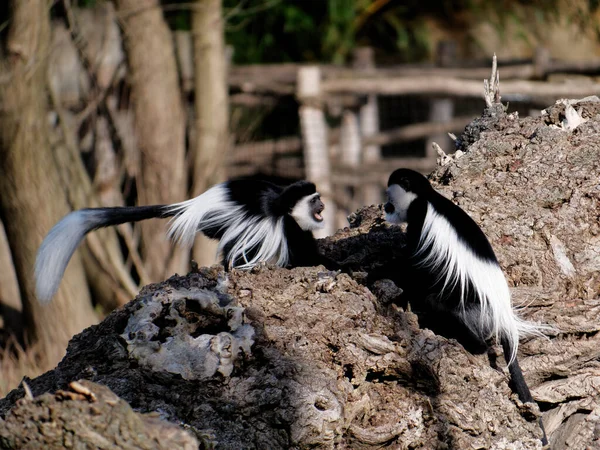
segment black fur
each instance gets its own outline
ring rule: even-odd
[[[306,181],[298,181],[286,187],[279,186],[266,181],[242,178],[227,181],[225,184],[229,192],[229,197],[235,204],[243,205],[247,215],[261,217],[269,216],[275,219],[284,215],[284,230],[290,254],[290,262],[288,267],[299,267],[323,264],[330,268],[336,268],[337,264],[320,254],[312,232],[303,230],[289,214],[298,201],[317,192],[314,183]],[[130,222],[135,222],[152,218],[166,218],[176,215],[167,205],[151,205],[153,206],[98,208],[93,210],[105,212],[105,220],[94,229]],[[212,229],[203,231],[209,238],[220,239],[225,230],[221,229]],[[230,248],[225,248],[222,264],[228,269],[227,259]],[[249,260],[253,254],[253,249],[248,249]]]
[[[227,182],[231,200],[239,204],[243,204],[248,214],[260,217],[269,216],[275,218],[284,216],[284,231],[288,245],[290,257],[289,267],[311,266],[323,264],[332,269],[337,268],[337,264],[319,253],[312,231],[304,231],[289,214],[294,207],[300,200],[317,192],[314,184],[307,181],[299,181],[286,187],[282,187],[265,181],[240,179]],[[226,248],[224,257],[225,261],[228,252]],[[253,253],[251,250],[248,254],[252,258]]]
[[[457,285],[444,288],[443,296],[439,296],[444,284],[444,274],[435,273],[428,267],[422,267],[420,264],[429,254],[432,249],[428,248],[416,255],[420,240],[429,202],[438,213],[444,216],[457,232],[459,239],[481,259],[498,264],[495,254],[484,233],[469,215],[435,190],[423,174],[407,169],[397,169],[389,178],[388,187],[396,183],[408,192],[415,193],[417,197],[411,204],[407,213],[407,249],[410,256],[409,265],[411,274],[408,279],[413,281],[407,289],[411,296],[423,299],[414,306],[415,310],[422,312],[428,327],[441,334],[457,339],[472,353],[484,353],[490,345],[485,338],[466,328],[456,312],[461,304],[474,311],[479,311],[480,304],[473,288],[467,289],[465,296],[461,296],[461,291]]]
[[[298,267],[325,264],[331,268],[335,263],[327,259],[319,253],[316,242],[311,231],[302,230],[298,224],[289,214],[298,201],[317,192],[314,184],[307,181],[299,181],[286,187],[282,187],[266,181],[256,180],[239,179],[226,182],[229,193],[229,198],[237,204],[242,204],[249,215],[260,217],[270,216],[275,219],[284,215],[284,231],[290,255],[289,267]],[[230,246],[225,248],[223,259],[223,265],[227,268],[227,262]],[[250,260],[254,254],[255,249],[249,249],[248,254]],[[222,232],[216,234],[220,239]]]
[[[523,403],[533,403],[535,402],[532,396],[517,359],[515,359],[513,363],[508,366],[510,377],[510,387],[518,396]],[[543,446],[548,444],[548,440],[542,418],[541,417],[537,420],[543,434],[541,441]],[[502,338],[501,343],[505,355],[510,353],[510,343],[503,339]]]
[[[243,205],[248,214],[255,216],[262,217],[268,216],[275,217],[283,216],[289,213],[299,200],[305,197],[316,193],[316,187],[313,183],[306,181],[300,181],[284,187],[266,181],[245,179],[239,179],[235,180],[231,180],[225,183],[229,191],[229,198],[237,204]]]
[[[94,228],[92,229],[97,229],[103,227],[113,226],[130,222],[135,222],[153,218],[166,218],[174,216],[174,213],[170,212],[166,205],[150,205],[152,206],[128,207],[115,207],[93,208],[85,208],[81,211],[95,211],[103,214],[103,219],[102,223]]]
[[[272,219],[274,227],[276,222],[283,217],[283,233],[288,250],[288,267],[324,264],[330,269],[337,268],[336,264],[320,254],[316,242],[311,231],[303,230],[290,213],[299,200],[316,193],[316,187],[312,182],[302,181],[283,187],[264,181],[249,179],[237,179],[222,183],[220,198],[242,207],[241,215],[245,221]],[[187,204],[131,207],[89,208],[74,212],[64,217],[49,233],[40,248],[36,262],[36,273],[38,298],[42,301],[49,301],[56,290],[68,262],[76,248],[85,235],[95,229],[155,218],[166,218],[176,216],[181,212],[181,208],[187,211]],[[201,231],[210,238],[221,240],[227,228],[234,222],[228,218],[212,228],[201,227]],[[245,253],[237,261],[233,261],[233,267],[252,261],[252,256],[257,254],[258,247],[244,249]],[[235,243],[235,239],[223,248],[223,263],[227,271],[231,267],[230,254]],[[314,217],[314,213],[320,213],[324,207],[319,197],[315,196],[310,203],[308,212]],[[223,213],[209,203],[209,209],[201,219],[204,224],[214,215]],[[239,261],[245,257],[247,261]]]
[[[481,354],[489,350],[491,343],[483,336],[474,332],[466,326],[458,313],[459,308],[464,307],[467,311],[471,310],[477,315],[480,310],[480,303],[473,288],[468,286],[465,294],[461,299],[461,292],[457,285],[445,288],[441,297],[445,274],[434,273],[430,267],[423,267],[419,264],[428,256],[430,248],[416,254],[420,241],[429,202],[438,214],[442,215],[456,231],[461,242],[482,260],[498,264],[495,254],[486,236],[472,218],[460,208],[436,191],[422,174],[408,169],[397,169],[389,178],[388,187],[396,184],[408,192],[416,194],[416,197],[409,206],[406,217],[407,227],[407,249],[409,256],[409,263],[402,273],[392,276],[404,290],[405,295],[411,303],[412,310],[418,315],[421,326],[428,328],[440,335],[458,340],[470,353]],[[524,378],[517,358],[508,366],[511,377],[511,387],[523,402],[534,402]],[[502,337],[501,342],[507,362],[511,351],[511,343]],[[539,422],[543,433],[542,443],[546,445],[547,439],[541,418]],[[394,213],[394,206],[389,202],[385,207],[386,213]]]
[[[487,238],[480,228],[470,216],[448,199],[435,191],[425,176],[417,172],[407,169],[398,169],[389,177],[388,186],[398,184],[409,192],[415,193],[418,197],[412,204],[408,211],[408,232],[409,244],[416,249],[421,234],[427,206],[427,202],[431,203],[437,212],[445,217],[455,229],[461,231],[457,234],[464,244],[482,259],[497,263],[497,259]]]

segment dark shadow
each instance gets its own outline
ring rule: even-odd
[[[22,311],[20,311],[10,306],[0,303],[0,315],[3,319],[4,325],[0,330],[0,348],[4,348],[8,342],[14,339],[19,345],[23,347],[25,346],[24,335],[24,319]]]

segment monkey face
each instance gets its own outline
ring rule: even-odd
[[[407,221],[407,213],[411,203],[417,198],[416,194],[406,190],[398,184],[391,184],[386,191],[388,201],[387,201],[384,207],[386,215],[386,219],[388,222],[397,224]]]
[[[314,193],[299,200],[291,211],[291,215],[302,229],[306,231],[310,231],[323,228],[324,224],[324,220],[322,214],[325,206],[320,197],[320,193]]]

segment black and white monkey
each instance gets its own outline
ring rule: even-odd
[[[133,207],[116,207],[81,209],[68,214],[51,229],[38,250],[35,266],[36,294],[39,301],[48,302],[57,290],[67,265],[74,252],[87,233],[100,228],[155,218],[172,218],[168,235],[185,247],[190,248],[198,230],[210,238],[219,240],[218,253],[222,254],[222,262],[226,269],[234,268],[249,269],[263,262],[283,267],[306,266],[324,264],[331,268],[336,264],[319,253],[312,231],[323,227],[323,216],[324,205],[313,183],[306,181],[299,181],[284,188],[266,181],[239,179],[225,182],[214,186],[195,198],[177,204]]]
[[[541,335],[541,330],[547,328],[519,319],[512,306],[509,288],[491,245],[483,232],[471,217],[459,207],[433,189],[427,178],[417,172],[407,169],[397,169],[389,177],[387,193],[388,201],[384,207],[387,221],[393,223],[407,223],[407,242],[410,259],[410,285],[408,289],[409,298],[417,298],[416,305],[410,304],[416,312],[425,311],[425,325],[444,335],[456,338],[468,350],[474,353],[483,353],[490,347],[490,341],[494,339],[502,345],[510,373],[513,388],[523,402],[534,402],[517,360],[517,351],[520,337],[531,335]],[[547,444],[546,435],[540,418],[543,435],[542,443]]]

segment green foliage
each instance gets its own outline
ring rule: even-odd
[[[226,35],[227,42],[235,47],[234,61],[238,63],[283,62],[306,60],[311,61],[319,58],[317,49],[318,39],[315,32],[319,25],[319,21],[325,11],[318,11],[320,7],[319,2],[284,2],[280,0],[261,0],[263,8],[258,8],[258,2],[251,3],[238,0],[224,0],[225,16],[227,18]],[[307,4],[316,4],[316,8],[306,8]]]
[[[302,61],[344,63],[348,61],[353,49],[360,45],[374,46],[379,55],[391,55],[395,61],[420,61],[431,54],[432,46],[428,25],[432,20],[446,23],[451,28],[462,30],[471,22],[485,20],[493,24],[500,33],[507,29],[517,30],[517,37],[526,40],[532,38],[530,31],[532,22],[549,24],[565,18],[600,31],[600,26],[591,14],[600,8],[600,0],[572,0],[568,3],[561,0],[312,0],[223,0],[227,42],[235,48],[234,59],[235,63],[260,63]],[[187,0],[161,0],[168,21],[173,29],[190,29],[190,10],[195,2]],[[80,2],[93,3],[101,0],[80,0]]]
[[[396,62],[421,60],[431,55],[432,45],[428,24],[431,19],[446,23],[451,28],[460,29],[472,22],[484,20],[490,22],[500,34],[510,27],[520,39],[531,40],[531,23],[551,25],[560,20],[571,20],[587,30],[592,30],[600,37],[600,22],[597,14],[600,7],[600,0],[458,0],[223,0],[227,43],[235,48],[234,59],[235,63],[258,63],[304,61],[346,63],[355,47],[362,45],[374,46],[379,55],[390,55]],[[191,9],[201,3],[196,0],[159,0],[171,29],[191,30]],[[9,1],[0,2],[0,38],[4,38],[9,16]],[[111,0],[73,0],[78,7],[89,8]],[[63,15],[60,0],[52,8],[53,17]]]
[[[343,63],[353,47],[355,46],[355,40],[357,33],[357,18],[361,11],[369,1],[337,0],[328,0],[327,4],[328,8],[328,19],[323,25],[324,30],[322,45],[322,52],[329,59],[335,63]]]
[[[227,41],[237,49],[243,49],[243,53],[237,52],[234,56],[236,62],[241,63],[301,61],[313,61],[343,63],[347,61],[353,49],[362,44],[377,46],[376,42],[381,42],[386,51],[414,52],[414,48],[423,49],[428,47],[420,42],[415,46],[415,37],[419,40],[423,40],[424,34],[407,28],[406,23],[396,14],[407,9],[392,0],[343,0],[299,1],[266,0],[261,11],[253,14],[249,13],[249,3],[238,0],[225,0],[227,21]],[[259,9],[254,2],[252,8]],[[417,25],[418,30],[420,22],[414,21]]]

